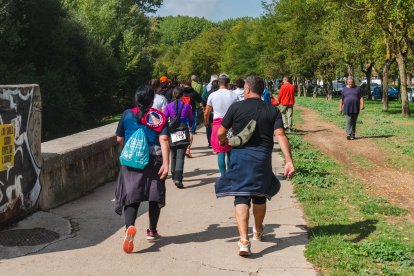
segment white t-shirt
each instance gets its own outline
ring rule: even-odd
[[[164,111],[163,110],[168,103],[166,98],[165,97],[165,96],[159,94],[155,94],[155,95],[152,108],[156,109],[160,111]]]
[[[233,90],[233,94],[234,92],[237,96],[239,101],[245,100],[244,99],[244,89],[242,88],[235,88],[237,89]]]
[[[213,106],[212,107],[214,111],[214,119],[219,118],[223,118],[231,104],[238,101],[238,99],[237,95],[230,90],[224,89],[220,89],[210,94],[207,101],[207,105]]]

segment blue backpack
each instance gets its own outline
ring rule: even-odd
[[[148,163],[150,156],[150,152],[147,138],[144,129],[145,126],[139,125],[139,128],[134,132],[125,145],[121,153],[120,157],[120,161],[121,165],[139,169],[144,169]]]

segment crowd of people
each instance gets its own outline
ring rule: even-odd
[[[182,190],[185,158],[192,158],[191,149],[193,138],[197,131],[198,122],[202,120],[206,129],[208,145],[217,156],[217,162],[220,175],[215,184],[216,197],[233,196],[237,225],[240,236],[238,243],[240,256],[249,256],[251,252],[248,231],[249,210],[252,206],[254,216],[253,239],[258,241],[262,239],[267,201],[277,194],[280,188],[280,183],[273,173],[271,158],[275,136],[285,157],[285,175],[291,177],[295,173],[288,140],[284,130],[291,131],[294,100],[294,88],[285,76],[277,100],[272,95],[273,84],[266,83],[262,78],[253,75],[243,79],[238,79],[232,84],[228,74],[212,75],[209,84],[202,85],[195,75],[179,85],[171,85],[172,81],[165,76],[151,81],[150,85],[140,86],[135,93],[135,107],[123,112],[116,131],[117,140],[123,147],[120,158],[121,166],[115,193],[115,213],[125,216],[125,237],[122,250],[130,254],[134,248],[135,224],[140,202],[149,201],[149,226],[146,233],[148,241],[155,241],[160,238],[157,227],[161,209],[165,204],[165,181],[169,171],[176,187]]]

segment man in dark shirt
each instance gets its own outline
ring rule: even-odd
[[[279,110],[274,107],[270,103],[266,103],[261,100],[261,96],[264,90],[264,82],[259,76],[248,76],[244,88],[244,101],[233,103],[229,108],[218,131],[218,137],[221,144],[228,144],[227,133],[231,127],[235,136],[240,133],[251,120],[256,120],[256,127],[252,136],[247,143],[239,147],[232,147],[230,158],[230,165],[225,175],[219,178],[216,183],[216,197],[235,196],[234,202],[238,229],[240,234],[239,249],[239,255],[244,256],[250,255],[250,244],[248,234],[249,208],[252,202],[255,221],[253,229],[253,240],[261,240],[263,232],[263,222],[266,210],[266,201],[276,194],[280,188],[280,183],[273,173],[271,157],[274,144],[272,136],[276,137],[286,160],[284,175],[290,177],[294,175],[294,168],[288,140],[284,132],[282,119]]]
[[[339,113],[343,113],[346,117],[346,132],[348,140],[355,140],[356,124],[357,120],[360,110],[364,110],[364,100],[362,96],[362,92],[361,88],[356,86],[354,81],[352,77],[348,77],[347,82],[347,86],[343,88],[339,106]]]

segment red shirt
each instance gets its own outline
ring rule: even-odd
[[[278,102],[283,105],[288,106],[294,105],[295,101],[294,100],[294,95],[295,89],[293,85],[289,83],[286,83],[282,85],[278,95]]]

